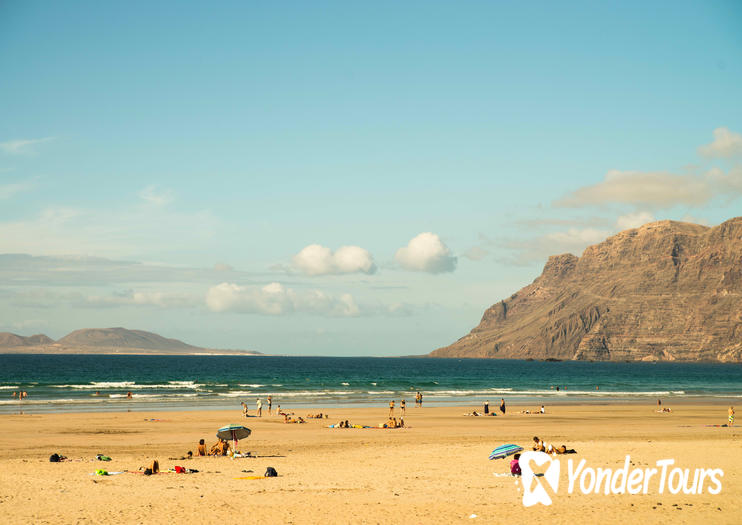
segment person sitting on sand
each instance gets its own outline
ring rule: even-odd
[[[199,443],[197,450],[197,455],[200,456],[205,456],[207,455],[205,445],[205,440],[200,438]]]
[[[546,450],[544,442],[537,436],[533,437],[534,444],[533,449],[534,451],[538,451],[545,452]]]
[[[210,456],[216,456],[220,454],[221,446],[221,440],[220,440],[215,443],[215,444],[211,446],[209,451],[208,454]]]
[[[519,464],[519,459],[521,455],[518,453],[516,453],[513,460],[511,461],[510,465],[510,469],[511,475],[516,476],[521,476],[522,472],[521,473],[521,468]]]

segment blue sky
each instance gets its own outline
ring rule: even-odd
[[[742,176],[742,6],[737,2],[528,2],[378,2],[362,4],[323,2],[266,5],[250,2],[193,3],[11,2],[0,3],[0,255],[0,329],[27,335],[40,332],[59,338],[75,328],[117,326],[150,330],[198,345],[291,354],[392,355],[423,353],[452,342],[477,324],[484,309],[534,280],[549,254],[580,251],[617,231],[654,220],[685,220],[712,225],[741,214]]]

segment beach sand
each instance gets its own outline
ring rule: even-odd
[[[295,410],[297,416],[320,411],[331,414],[328,420],[310,420],[305,424],[284,424],[279,416],[243,419],[238,406],[234,411],[132,412],[0,416],[0,522],[8,524],[49,523],[350,523],[734,523],[742,523],[742,429],[705,426],[725,423],[727,406],[672,405],[672,414],[658,414],[652,405],[554,405],[543,415],[509,414],[497,417],[465,417],[472,407],[407,407],[406,429],[327,429],[326,425],[347,419],[353,423],[375,425],[386,420],[387,407]],[[648,494],[584,495],[579,489],[568,495],[567,460],[586,460],[587,467],[622,468],[627,453],[637,467],[654,467],[657,460],[672,458],[680,468],[720,468],[724,471],[721,494],[658,493],[659,475],[652,479]],[[561,456],[560,486],[551,506],[524,507],[518,479],[494,474],[507,472],[510,459],[490,461],[487,455],[499,444],[516,443],[529,449],[534,434],[551,443],[575,448],[579,454]],[[238,449],[260,458],[198,458],[191,460],[169,460],[195,450],[200,437],[213,444],[216,429],[228,423],[246,424],[254,433],[238,444]],[[157,458],[164,469],[178,465],[198,469],[199,473],[146,476],[130,473],[106,477],[89,475],[101,467],[109,471],[136,470]],[[276,468],[280,477],[254,480],[236,478],[263,474],[268,466]],[[51,464],[47,458],[56,451],[74,461]],[[106,463],[93,460],[99,452],[114,458]]]

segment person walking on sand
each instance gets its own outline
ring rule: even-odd
[[[404,398],[400,403],[400,408],[402,416],[406,415],[405,414],[406,406],[406,401]]]
[[[735,412],[733,406],[730,406],[728,410],[728,426],[733,426],[734,422],[734,418]]]
[[[268,404],[268,412],[270,416],[272,413],[272,397],[270,394],[267,398]]]
[[[256,402],[257,408],[257,415],[258,417],[262,417],[262,402],[261,398],[258,398]]]
[[[392,399],[389,403],[389,418],[392,418],[394,413],[394,407],[395,403]]]
[[[500,410],[504,416],[506,412],[506,407],[505,403],[504,398],[501,398],[500,409]]]
[[[486,416],[487,415],[489,414],[489,402],[488,400],[484,402],[483,411]]]

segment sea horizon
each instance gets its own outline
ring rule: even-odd
[[[189,356],[0,354],[0,413],[71,412],[238,409],[243,400],[253,411],[257,399],[272,396],[274,406],[281,405],[286,408],[341,407],[360,405],[385,405],[390,399],[405,400],[412,406],[416,391],[422,392],[425,405],[463,405],[477,407],[486,401],[495,406],[501,398],[516,405],[620,403],[656,403],[657,399],[686,403],[707,402],[729,402],[742,397],[742,364],[735,363],[616,362],[449,359],[414,357],[240,356]],[[25,390],[29,396],[20,403],[11,393]]]

